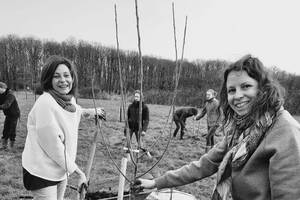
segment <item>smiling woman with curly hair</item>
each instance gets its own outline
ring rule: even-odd
[[[197,161],[192,162],[176,170],[169,171],[162,176],[152,180],[138,179],[135,187],[150,188],[158,187],[158,189],[183,185],[199,180],[217,173],[217,181],[212,196],[212,200],[225,200],[231,197],[235,200],[295,200],[300,198],[300,124],[282,107],[283,103],[282,90],[279,84],[270,77],[263,65],[258,58],[247,55],[236,62],[231,64],[224,72],[224,78],[220,94],[220,105],[224,113],[223,128],[225,137],[206,154],[205,154]]]

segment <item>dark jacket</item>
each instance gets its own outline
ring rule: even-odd
[[[3,110],[3,112],[6,116],[10,117],[14,117],[16,118],[20,117],[20,110],[16,99],[14,95],[11,90],[7,89],[3,94],[0,94],[0,110]]]
[[[127,112],[128,123],[129,127],[132,131],[138,131],[139,127],[139,102],[135,101],[133,103],[129,105]],[[146,131],[149,123],[149,110],[147,106],[142,101],[142,131]]]
[[[174,118],[173,119],[176,117],[177,119],[185,121],[186,119],[186,118],[190,117],[194,115],[197,115],[198,111],[197,108],[191,107],[187,107],[189,108],[183,108],[176,110],[174,114]]]

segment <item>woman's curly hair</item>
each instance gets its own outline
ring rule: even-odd
[[[224,73],[223,80],[220,93],[220,107],[223,112],[224,116],[223,121],[223,125],[230,123],[233,118],[234,114],[234,110],[230,106],[228,102],[227,91],[227,79],[230,72],[235,71],[245,71],[248,75],[250,77],[254,79],[258,82],[258,92],[257,97],[255,101],[249,114],[254,120],[259,118],[267,112],[276,113],[284,103],[283,98],[284,90],[277,81],[272,78],[259,59],[251,56],[252,55],[246,55],[237,61],[231,64],[227,68]]]

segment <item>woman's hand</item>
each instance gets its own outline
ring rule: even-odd
[[[86,184],[87,186],[87,179],[84,173],[79,175],[78,184],[79,188],[82,184]]]
[[[146,134],[145,130],[144,132],[143,130],[141,133],[141,136],[145,136]]]
[[[142,190],[143,189],[152,189],[156,187],[155,181],[154,180],[144,179],[137,179],[134,184],[134,188]]]
[[[86,188],[87,184],[87,179],[85,174],[78,168],[74,171],[79,175],[78,182],[78,188],[80,188],[85,185]]]

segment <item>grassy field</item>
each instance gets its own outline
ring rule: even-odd
[[[89,190],[92,191],[110,191],[117,192],[118,181],[119,175],[110,158],[104,144],[103,137],[108,145],[108,147],[115,162],[119,165],[121,160],[125,155],[124,148],[126,141],[123,135],[124,122],[120,122],[119,114],[120,100],[96,100],[97,106],[104,107],[107,113],[107,121],[102,124],[102,134],[98,136],[97,145],[97,149],[92,169]],[[24,189],[22,181],[21,155],[23,150],[26,136],[26,124],[27,116],[34,102],[34,96],[28,94],[27,99],[24,93],[17,93],[17,97],[22,114],[17,130],[16,147],[16,151],[12,152],[0,151],[0,195],[3,200],[19,199],[20,195],[30,195],[30,193]],[[200,135],[206,132],[206,120],[203,119],[194,123],[191,119],[187,119],[187,131],[184,140],[172,140],[164,157],[159,163],[147,176],[157,177],[167,170],[175,169],[191,161],[198,159],[204,152],[205,139]],[[144,139],[144,146],[150,150],[153,156],[151,159],[146,156],[140,158],[140,163],[138,166],[138,173],[142,173],[149,169],[159,158],[163,152],[167,144],[170,133],[170,126],[166,124],[170,106],[149,105],[150,113],[150,121],[147,133]],[[83,119],[80,124],[79,135],[77,161],[78,165],[84,170],[90,150],[89,148],[95,131],[95,125],[93,120]],[[214,180],[214,176],[185,186],[179,187],[177,189],[194,195],[199,199],[204,200],[208,200],[213,188]],[[78,102],[82,107],[93,107],[93,100],[83,99],[79,99]],[[71,189],[67,189],[66,194],[66,199],[75,199],[76,195],[75,191]],[[127,175],[131,180],[133,176],[133,165],[129,162],[128,167]],[[76,185],[76,178],[73,174],[69,181],[69,185]],[[1,132],[4,118],[1,113],[0,118]],[[300,122],[300,116],[296,119]],[[127,183],[126,188],[129,188]]]

